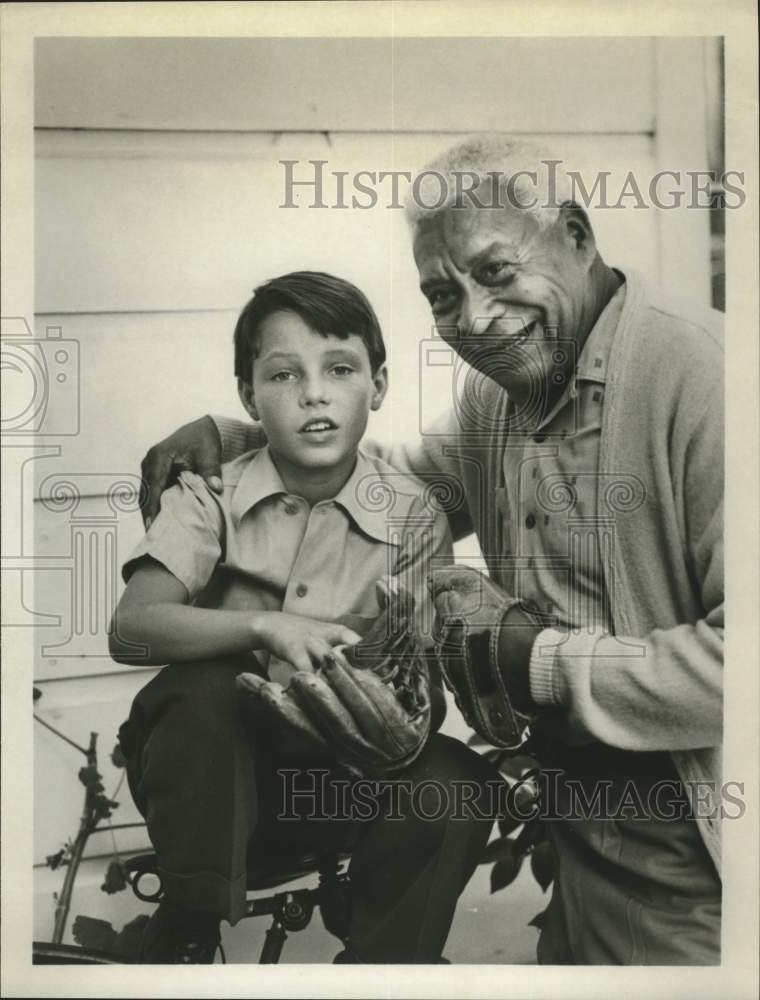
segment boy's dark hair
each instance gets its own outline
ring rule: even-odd
[[[350,282],[322,272],[300,271],[277,277],[257,287],[251,299],[242,310],[234,331],[235,376],[250,383],[253,363],[258,351],[257,337],[262,322],[276,311],[289,310],[299,315],[304,322],[323,336],[332,334],[343,339],[352,334],[359,335],[367,348],[373,375],[386,361],[386,352],[381,329],[375,312],[364,294]]]

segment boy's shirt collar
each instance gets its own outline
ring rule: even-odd
[[[387,515],[391,506],[395,507],[397,502],[409,500],[405,494],[395,493],[395,500],[388,497],[389,484],[380,475],[368,457],[359,449],[355,467],[350,477],[336,496],[315,505],[316,510],[336,503],[345,510],[361,530],[375,539],[385,542],[389,541],[389,524]],[[262,501],[270,497],[289,494],[273,461],[267,444],[252,457],[240,456],[247,460],[239,479],[229,485],[232,491],[230,502],[231,513],[235,522],[239,523],[246,513]],[[393,511],[404,515],[408,505],[404,502],[404,511]],[[378,488],[383,491],[378,497]]]
[[[231,513],[237,524],[249,510],[268,497],[287,493],[285,486],[270,456],[268,446],[265,446],[252,455],[248,453],[240,457],[234,464],[243,463],[243,469],[238,479],[230,484],[232,489],[231,502]]]

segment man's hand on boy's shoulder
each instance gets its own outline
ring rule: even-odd
[[[216,424],[211,417],[205,416],[184,425],[148,450],[141,464],[141,469],[145,499],[142,508],[142,515],[147,529],[160,510],[160,502],[163,491],[175,481],[179,473],[186,470],[195,472],[202,477],[214,492],[222,493],[221,466],[221,438]]]

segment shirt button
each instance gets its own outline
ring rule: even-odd
[[[299,597],[304,597],[308,592],[308,587],[304,584],[299,584],[296,589],[296,595]]]
[[[286,514],[290,515],[294,515],[298,513],[298,508],[295,504],[289,503],[285,505],[285,510]]]
[[[546,434],[540,433],[541,434],[536,434],[533,439],[535,443],[542,443],[544,442],[546,438]]]
[[[532,514],[528,514],[525,521],[525,524],[528,529],[532,529],[535,526],[536,522],[535,516]]]

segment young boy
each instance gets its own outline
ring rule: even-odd
[[[222,467],[223,496],[212,494],[200,476],[187,472],[162,496],[161,511],[123,570],[127,584],[112,623],[111,655],[120,662],[165,666],[138,695],[119,737],[127,757],[130,789],[147,822],[166,893],[145,932],[143,962],[213,961],[221,918],[235,924],[244,913],[247,873],[266,867],[268,855],[308,846],[352,846],[349,946],[337,960],[365,962],[439,962],[458,896],[472,873],[489,830],[489,821],[435,815],[439,792],[429,786],[414,812],[409,802],[381,803],[377,817],[360,825],[340,816],[328,822],[308,822],[315,795],[302,794],[303,822],[276,819],[283,806],[277,767],[302,767],[301,789],[316,794],[315,769],[325,768],[336,781],[347,776],[333,760],[300,759],[292,747],[277,745],[250,719],[234,684],[237,673],[254,671],[285,684],[294,670],[313,670],[337,644],[355,643],[380,612],[375,585],[386,573],[398,576],[423,610],[430,558],[452,553],[446,518],[426,507],[420,487],[358,449],[371,410],[380,408],[387,388],[384,344],[378,321],[366,297],[350,283],[322,273],[298,272],[264,283],[244,309],[235,328],[235,371],[242,405],[265,430],[269,444]],[[402,777],[413,784],[473,781],[481,786],[492,774],[482,759],[458,742],[436,733]]]

